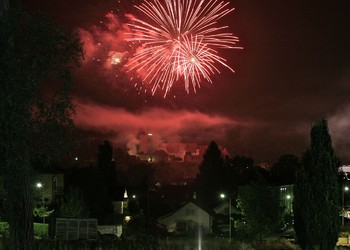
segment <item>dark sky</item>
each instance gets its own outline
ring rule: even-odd
[[[76,125],[82,129],[107,135],[111,140],[124,145],[135,144],[135,135],[140,128],[152,133],[159,142],[190,142],[209,143],[212,139],[225,146],[232,155],[239,154],[253,157],[257,163],[266,161],[272,163],[282,154],[292,153],[300,156],[309,144],[309,131],[313,122],[320,117],[327,118],[336,151],[345,164],[350,162],[350,99],[350,0],[317,1],[313,0],[232,0],[229,6],[236,10],[220,20],[220,24],[229,26],[228,30],[239,37],[243,50],[219,50],[220,55],[226,58],[234,73],[223,67],[219,67],[221,73],[212,76],[213,84],[203,83],[197,93],[186,94],[182,83],[178,83],[165,99],[160,91],[152,95],[134,86],[135,82],[130,73],[125,73],[122,65],[114,66],[109,63],[111,55],[116,52],[125,53],[130,46],[124,39],[129,29],[125,24],[129,20],[124,14],[141,15],[131,1],[91,0],[52,0],[48,1],[28,0],[31,9],[39,9],[49,13],[60,24],[78,29],[84,42],[86,54],[82,67],[75,73],[74,101],[77,106]],[[133,1],[137,4],[141,1]]]

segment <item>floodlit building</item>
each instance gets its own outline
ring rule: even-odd
[[[201,229],[203,233],[212,233],[212,226],[213,218],[211,214],[193,201],[190,201],[174,212],[164,216],[158,219],[159,223],[165,226],[169,233],[180,234],[185,234],[198,233],[198,230]]]

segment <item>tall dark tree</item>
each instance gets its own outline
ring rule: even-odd
[[[294,227],[299,244],[303,250],[309,250],[315,249],[322,250],[333,250],[338,238],[339,214],[339,188],[337,170],[337,160],[332,145],[331,137],[328,131],[327,120],[321,119],[314,124],[310,132],[311,142],[310,147],[305,153],[302,160],[302,166],[297,170],[296,181],[294,189],[294,202],[293,206],[295,221]]]
[[[222,173],[223,167],[223,158],[220,150],[216,142],[212,141],[209,145],[206,151],[203,156],[203,159],[199,167],[199,173],[197,179],[198,198],[206,203],[210,203],[211,200],[216,199],[220,191],[220,187],[222,183],[220,181],[220,177]]]
[[[112,187],[116,180],[116,176],[115,175],[116,171],[114,162],[112,161],[113,157],[113,149],[111,145],[108,141],[104,141],[104,143],[100,145],[99,145],[98,149],[97,160],[97,164],[100,171],[101,172],[104,179],[105,183],[108,188]]]
[[[229,180],[232,184],[232,180],[235,180],[235,184],[238,186],[242,186],[248,184],[253,179],[255,174],[256,174],[253,158],[249,157],[241,156],[237,155],[229,161],[230,165],[228,167],[228,172],[225,176],[230,179]]]
[[[73,111],[69,93],[71,80],[70,71],[73,64],[79,61],[81,53],[81,46],[78,35],[56,27],[46,18],[36,15],[30,15],[17,6],[13,5],[8,5],[8,1],[0,1],[0,82],[1,86],[0,97],[0,142],[1,172],[5,177],[7,217],[10,227],[10,249],[32,249],[33,237],[32,203],[33,175],[33,162],[43,155],[48,155],[60,148],[64,145],[63,135],[72,127],[72,121],[69,116]]]
[[[298,167],[300,165],[299,160],[296,156],[291,154],[286,154],[288,155],[282,155],[278,160],[272,167],[270,171],[272,180],[275,184],[280,185],[284,185],[293,184],[295,181],[295,174]]]
[[[98,157],[97,155],[98,161],[98,166],[103,169],[107,169],[111,167],[112,161],[113,151],[112,147],[108,141],[103,141],[105,142],[101,145],[99,145],[98,152]]]

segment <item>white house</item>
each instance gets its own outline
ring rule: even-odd
[[[181,234],[194,232],[200,227],[203,233],[212,233],[212,221],[213,219],[209,212],[202,208],[193,201],[190,201],[183,206],[179,209],[172,213],[164,216],[157,220],[166,227],[168,232],[171,233]]]
[[[232,223],[231,226],[233,226],[234,218],[238,216],[242,215],[241,211],[239,210],[227,201],[226,201],[224,202],[223,202],[213,209],[216,215],[216,220],[218,229],[223,233],[229,233],[229,220],[230,218]],[[229,215],[230,207],[231,205],[231,216]]]
[[[217,214],[219,214],[229,216],[230,205],[231,205],[231,215],[233,214],[240,215],[242,214],[240,210],[239,210],[235,207],[230,204],[228,203],[230,202],[226,201],[224,202],[223,202],[213,209],[213,211]]]

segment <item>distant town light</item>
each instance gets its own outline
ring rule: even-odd
[[[345,186],[344,189],[345,191],[349,191],[349,187]]]
[[[78,161],[78,157],[75,157],[75,161]]]
[[[125,216],[124,219],[127,224],[131,219],[131,216]]]
[[[225,194],[221,193],[220,196],[220,198],[225,198],[227,196]]]
[[[286,197],[287,199],[291,199],[291,195],[287,195]]]
[[[124,194],[123,198],[124,196],[124,199],[126,199],[128,198],[127,190],[125,188]]]
[[[135,199],[136,199],[136,195],[132,195],[132,198]]]
[[[42,188],[43,186],[43,184],[39,182],[37,183],[36,184],[37,189],[38,188]]]

